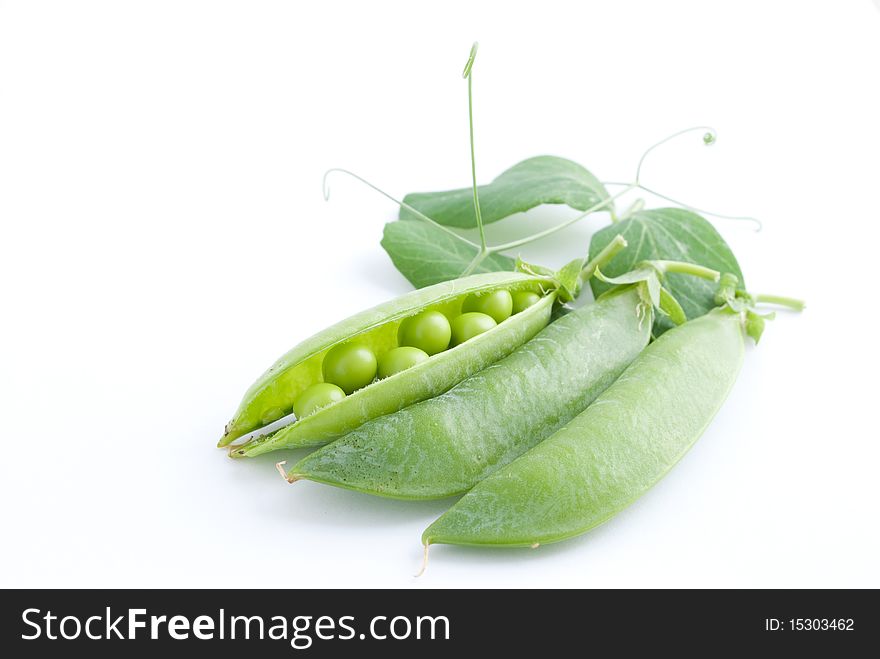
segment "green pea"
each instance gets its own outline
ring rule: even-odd
[[[513,299],[510,292],[506,289],[499,289],[486,293],[477,293],[469,295],[465,298],[462,308],[462,312],[478,312],[489,315],[494,319],[496,323],[500,323],[507,319],[511,315],[513,307]]]
[[[516,291],[512,293],[512,313],[517,314],[540,301],[541,297],[538,293],[531,291]]]
[[[308,416],[320,409],[345,398],[345,394],[343,390],[334,384],[323,382],[309,387],[300,394],[295,400],[293,404],[293,411],[298,419]]]
[[[451,336],[450,322],[444,314],[438,311],[425,311],[414,316],[404,319],[398,330],[398,345],[418,348],[429,355],[433,355],[448,349]]]
[[[497,326],[496,321],[490,316],[486,314],[478,312],[468,312],[460,315],[453,319],[451,324],[452,340],[452,345],[459,345],[478,335],[483,333]]]
[[[635,288],[602,297],[595,303],[577,309],[543,329],[537,336],[501,360],[461,381],[447,392],[372,420],[305,458],[290,470],[290,478],[307,479],[376,495],[405,499],[443,498],[464,493],[492,473],[543,440],[571,420],[611,384],[648,343],[651,327],[650,318],[641,318],[634,312],[642,300]],[[509,322],[498,325],[495,336],[514,331],[517,323]],[[444,354],[453,356],[457,350]]]
[[[593,404],[536,447],[482,481],[425,531],[422,541],[427,545],[435,543],[501,546],[530,546],[562,540],[590,530],[624,509],[660,480],[690,449],[722,405],[737,377],[745,353],[741,316],[724,311],[715,311],[668,331],[648,347]]]
[[[377,372],[377,360],[372,350],[366,346],[355,343],[348,343],[334,347],[325,355],[322,365],[322,369],[324,380],[339,386],[346,394],[350,394],[372,382]]]
[[[383,379],[412,367],[427,360],[430,356],[425,352],[417,348],[408,346],[402,346],[388,351],[379,357],[378,362],[378,378]]]

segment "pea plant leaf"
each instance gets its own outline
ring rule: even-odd
[[[737,260],[723,238],[707,220],[698,214],[678,208],[662,208],[639,211],[626,220],[611,225],[594,234],[590,247],[590,257],[596,256],[618,233],[627,240],[628,246],[603,268],[603,273],[610,278],[628,272],[642,261],[659,260],[685,261],[736,275],[741,283],[743,279]],[[716,306],[715,295],[717,284],[700,278],[682,274],[671,273],[666,276],[664,283],[668,293],[676,299],[687,318],[694,318],[704,314]],[[654,334],[658,335],[672,327],[673,323],[668,316],[658,314],[654,326]],[[590,282],[593,293],[597,296],[609,289],[612,285],[594,277]],[[680,320],[679,310],[674,310],[674,315]]]
[[[396,267],[416,288],[420,288],[459,277],[477,253],[477,249],[466,243],[458,240],[444,231],[424,221],[396,221],[386,224],[381,243]],[[514,271],[515,260],[502,254],[491,254],[474,270],[474,274],[479,273],[499,271]]]
[[[538,156],[520,162],[501,174],[488,185],[478,186],[482,219],[484,224],[492,223],[519,212],[523,212],[543,204],[564,204],[578,210],[584,211],[609,198],[608,192],[599,180],[585,168],[575,162],[555,156]],[[440,224],[461,228],[473,228],[477,227],[473,204],[473,191],[471,187],[448,191],[407,194],[403,201]],[[402,220],[418,220],[417,216],[402,206],[398,218]]]

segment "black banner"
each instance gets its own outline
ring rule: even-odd
[[[835,656],[855,656],[857,651],[878,647],[880,620],[877,592],[865,590],[737,591],[647,591],[519,590],[497,591],[425,590],[414,591],[308,590],[3,590],[0,623],[2,648],[8,657],[38,652],[40,656],[65,656],[72,651],[84,651],[91,657],[118,657],[120,652],[135,648],[162,653],[163,657],[192,656],[193,651],[216,651],[222,643],[259,657],[338,656],[340,652],[379,651],[385,656],[424,656],[489,647],[498,652],[557,654],[568,649],[613,647],[616,655],[642,649],[709,656],[720,650],[832,651]]]

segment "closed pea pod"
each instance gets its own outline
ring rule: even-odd
[[[474,488],[424,532],[423,541],[426,545],[437,543],[475,545],[528,546],[559,541],[591,529],[633,502],[679,461],[704,430],[725,399],[739,371],[745,349],[740,318],[728,312],[714,312],[665,333],[628,367],[618,380],[590,406],[551,437]]]
[[[528,546],[559,541],[584,532],[604,522],[637,499],[665,475],[696,442],[725,400],[743,363],[746,320],[753,314],[721,308],[669,331],[648,347],[596,401],[552,436],[476,486],[422,534],[425,546],[436,543],[497,546]]]
[[[393,412],[415,402],[439,394],[466,377],[508,354],[547,325],[556,296],[554,284],[547,278],[516,273],[487,273],[454,280],[416,291],[347,319],[308,339],[279,359],[248,391],[220,441],[221,446],[232,445],[230,455],[235,457],[256,455],[280,448],[319,445],[352,430],[372,418]],[[473,292],[490,292],[498,288],[533,291],[541,295],[541,301],[526,313],[509,319],[494,329],[455,348],[439,352],[426,361],[382,380],[362,386],[374,368],[369,359],[354,359],[359,369],[323,372],[325,361],[340,345],[366,348],[378,357],[398,346],[399,329],[406,319],[432,311],[442,316],[459,314],[465,297]],[[343,399],[304,418],[299,418],[270,434],[254,438],[248,435],[279,418],[289,414],[297,397],[309,387],[325,378],[342,379],[341,386],[353,392]]]

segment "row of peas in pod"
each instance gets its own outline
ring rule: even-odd
[[[328,351],[322,362],[323,381],[306,388],[293,402],[293,411],[297,418],[303,418],[370,384],[377,378],[384,379],[425,361],[431,356],[461,344],[493,328],[505,320],[538,302],[541,296],[535,291],[524,290],[511,292],[505,288],[488,292],[471,294],[462,302],[461,313],[450,319],[440,311],[428,310],[404,319],[399,326],[397,336],[398,346],[377,356],[371,348],[354,342],[341,344]]]

